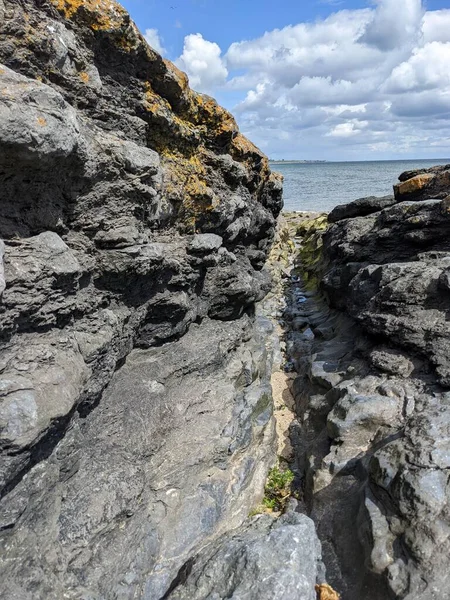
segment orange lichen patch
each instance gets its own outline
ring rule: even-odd
[[[144,86],[145,90],[144,95],[144,102],[146,110],[153,113],[163,109],[171,111],[171,107],[169,102],[156,93],[153,90],[150,82],[145,82]]]
[[[72,19],[78,12],[81,8],[90,16],[90,27],[95,30],[109,30],[116,29],[123,25],[124,18],[127,14],[125,10],[114,0],[50,0],[53,5],[68,19]]]
[[[317,600],[340,600],[340,595],[332,588],[326,584],[316,585],[315,589],[317,593]]]
[[[189,81],[187,76],[184,72],[179,69],[170,61],[166,59],[162,59],[168,71],[172,76],[177,83],[180,89],[180,94],[184,92],[188,89],[189,85]]]
[[[254,155],[258,155],[264,158],[264,156],[258,148],[244,136],[240,133],[233,139],[233,148],[237,150],[242,156]]]
[[[206,133],[210,135],[219,136],[226,134],[230,134],[230,140],[233,135],[238,134],[238,127],[234,118],[227,110],[218,105],[214,99],[206,95],[191,91],[189,95],[189,99],[188,118],[194,123],[198,125],[204,125],[206,128]]]
[[[86,72],[80,72],[79,75],[80,79],[85,83],[87,84],[88,83],[90,78],[88,73]]]
[[[428,186],[435,177],[435,174],[425,173],[416,176],[406,181],[396,185],[395,188],[396,193],[400,195],[407,194],[418,191]]]
[[[47,123],[46,119],[42,117],[38,117],[37,120],[39,126],[44,127],[48,124]]]
[[[162,155],[162,161],[166,172],[165,183],[165,194],[173,201],[179,203],[179,211],[180,221],[188,231],[195,231],[199,222],[203,220],[207,214],[213,211],[219,205],[219,199],[208,184],[206,170],[202,160],[202,149],[190,156],[184,156],[179,153],[171,153],[167,151]]]
[[[4,74],[5,72],[6,71],[2,68],[0,68],[0,75]]]

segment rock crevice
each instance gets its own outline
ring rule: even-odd
[[[331,225],[324,228],[323,218],[289,217],[299,247],[284,318],[288,332],[287,345],[297,376],[293,384],[297,418],[291,426],[291,441],[295,451],[294,464],[304,501],[303,510],[315,520],[330,581],[346,598],[429,600],[446,597],[448,588],[448,456],[449,450],[448,411],[448,301],[446,287],[449,217],[446,199],[449,193],[448,166],[401,175],[400,181],[409,182],[411,187],[396,187],[396,198],[366,199],[335,209],[330,216]]]

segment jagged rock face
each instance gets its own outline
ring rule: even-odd
[[[431,175],[409,191],[396,189],[397,203],[368,199],[335,210],[331,225],[323,236],[322,258],[315,263],[329,305],[321,308],[318,300],[301,307],[310,314],[309,323],[313,332],[303,377],[296,382],[296,401],[305,418],[302,431],[307,494],[329,564],[340,565],[333,573],[337,579],[347,574],[348,598],[357,597],[362,585],[365,599],[385,598],[429,600],[448,597],[450,502],[448,473],[450,452],[449,407],[450,366],[450,331],[447,323],[450,300],[448,285],[450,215],[446,198],[450,192],[447,166],[422,173],[405,174],[399,179],[408,183],[416,176]],[[363,565],[356,574],[346,558],[356,543],[363,546],[370,578],[360,584]]]
[[[276,217],[281,207],[281,180],[269,171],[267,158],[240,134],[233,117],[210,98],[190,90],[186,76],[150,49],[124,10],[114,0],[0,0],[0,238],[1,385],[0,390],[0,487],[3,498],[2,529],[6,570],[1,577],[7,598],[160,598],[191,550],[201,541],[241,522],[261,490],[265,471],[273,457],[265,336],[253,333],[245,315],[266,292],[269,280],[262,267],[273,237]],[[195,322],[187,341],[177,342]]]
[[[272,600],[276,599],[291,600],[316,600],[315,583],[323,578],[323,566],[321,562],[321,551],[312,520],[304,515],[291,512],[276,520],[267,515],[259,516],[233,535],[224,537],[201,553],[189,568],[185,581],[175,587],[167,597],[171,600],[220,600],[226,598]]]

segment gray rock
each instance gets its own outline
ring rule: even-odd
[[[215,234],[207,233],[209,234],[196,234],[190,243],[189,248],[190,251],[196,253],[208,253],[216,251],[222,246],[223,241],[222,237]]]
[[[0,144],[10,152],[25,158],[37,160],[44,160],[48,158],[67,157],[77,150],[80,139],[79,126],[75,110],[65,102],[61,95],[50,87],[39,82],[30,79],[2,66],[0,76],[0,83],[2,92],[0,96]]]
[[[189,564],[187,580],[176,587],[167,597],[173,600],[194,600],[231,598],[235,600],[296,600],[300,598],[306,600],[316,600],[315,586],[322,574],[320,543],[317,538],[313,522],[304,515],[290,513],[276,520],[267,515],[254,518],[237,532],[227,535],[201,553]]]
[[[101,402],[86,421],[75,419],[66,435],[56,446],[53,453],[29,471],[2,503],[2,518],[9,528],[5,533],[4,557],[9,557],[2,570],[2,592],[26,596],[26,590],[32,585],[36,597],[59,598],[68,588],[88,590],[95,597],[111,597],[121,588],[123,597],[132,597],[144,587],[143,597],[156,600],[163,596],[180,568],[205,542],[241,524],[260,497],[267,470],[274,460],[274,429],[271,417],[270,374],[271,358],[261,347],[262,329],[251,338],[248,319],[227,323],[208,321],[194,326],[178,342],[147,350],[134,350],[115,376]],[[22,428],[34,417],[22,401],[22,414],[18,414],[18,393],[25,393],[27,386],[17,381],[7,389],[15,415],[11,427],[17,422]],[[19,568],[18,555],[40,568]],[[40,541],[34,545],[28,542],[37,533]],[[43,546],[55,548],[52,553],[41,552]]]
[[[4,257],[5,247],[4,243],[1,239],[0,242],[0,298],[3,293],[5,289],[6,285],[4,273]]]
[[[314,332],[326,329],[327,337],[317,335],[309,347],[296,348],[299,376],[293,387],[301,424],[296,432],[296,462],[305,481],[305,495],[321,541],[329,579],[344,597],[383,600],[387,597],[430,600],[448,596],[448,564],[449,496],[447,472],[449,460],[449,373],[450,331],[448,325],[449,288],[448,284],[449,254],[448,239],[450,224],[447,198],[450,192],[449,165],[418,173],[405,173],[396,192],[397,204],[372,206],[371,214],[338,212],[331,218],[332,224],[322,237],[323,247],[312,271],[326,297],[327,305],[317,296],[310,299],[309,325]],[[322,381],[320,367],[327,364],[343,378],[341,382]],[[346,352],[333,352],[341,345]]]
[[[275,458],[270,381],[274,345],[266,323],[246,317],[269,288],[269,277],[261,268],[269,252],[282,199],[281,181],[269,171],[267,158],[240,134],[234,118],[211,99],[190,90],[186,76],[150,48],[125,11],[116,2],[86,3],[66,11],[56,4],[0,0],[0,221],[0,371],[0,544],[5,558],[0,567],[0,597],[21,600],[103,598],[161,600],[181,566],[208,543],[241,524],[261,498],[266,475]]]

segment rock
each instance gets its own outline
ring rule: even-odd
[[[191,327],[188,333],[177,342],[146,350],[132,350],[125,364],[114,376],[98,407],[86,419],[74,418],[67,434],[57,442],[53,452],[30,470],[3,502],[4,516],[11,524],[4,537],[4,556],[10,557],[2,570],[2,591],[11,596],[13,591],[26,598],[26,588],[33,587],[35,597],[61,598],[68,587],[88,589],[93,596],[111,597],[117,589],[130,598],[144,587],[145,597],[157,600],[164,596],[180,568],[203,544],[244,521],[261,493],[267,470],[274,460],[272,409],[270,388],[271,358],[259,345],[264,331],[258,329],[253,333],[249,319],[225,323],[208,320]],[[22,425],[34,418],[31,403],[26,409],[23,397],[20,419]],[[17,556],[27,556],[40,569],[19,567]],[[17,381],[11,391],[18,407],[18,390],[26,387]],[[35,530],[40,531],[39,542],[28,544]],[[13,517],[16,504],[25,500],[20,512]],[[52,553],[43,553],[43,547],[53,547]],[[53,588],[45,596],[49,580]],[[97,543],[85,545],[95,537]],[[67,565],[63,571],[58,566],[62,563]]]
[[[190,251],[196,253],[207,253],[217,251],[222,245],[223,241],[222,237],[215,234],[196,234],[190,243],[189,248]]]
[[[304,515],[292,513],[275,520],[267,515],[254,518],[236,533],[227,535],[201,553],[187,568],[188,574],[187,579],[179,585],[174,584],[174,590],[167,596],[172,600],[192,600],[232,598],[271,600],[275,598],[316,600],[315,584],[322,577],[321,553],[320,544],[316,536],[313,522]]]
[[[358,199],[350,203],[338,206],[331,211],[328,216],[328,221],[331,223],[335,223],[344,219],[360,217],[375,213],[383,209],[393,205],[396,201],[394,196],[376,197],[370,197]]]
[[[397,197],[411,194],[419,192],[425,188],[429,187],[435,176],[430,173],[426,173],[417,175],[395,186],[394,190],[397,196]]]
[[[3,293],[5,289],[6,286],[4,272],[4,257],[5,247],[4,243],[1,239],[0,242],[0,298]]]
[[[66,158],[76,151],[81,139],[79,125],[77,119],[76,111],[64,101],[62,95],[48,86],[18,74],[6,67],[2,67],[0,73],[0,143],[10,155],[10,159],[16,156],[22,159],[35,160],[49,160],[59,158]]]
[[[415,367],[413,361],[410,360],[406,354],[389,348],[380,348],[378,349],[374,349],[370,354],[370,360],[374,366],[392,375],[397,375],[405,377],[409,377],[412,373]]]
[[[187,76],[150,48],[124,9],[114,0],[84,3],[55,0],[43,3],[0,0],[0,239],[0,543],[5,560],[0,568],[0,596],[25,600],[51,600],[69,597],[161,599],[183,564],[216,539],[245,521],[250,510],[261,500],[266,475],[276,456],[270,391],[273,345],[260,321],[246,316],[269,290],[270,278],[263,268],[273,238],[282,200],[281,178],[270,172],[268,159],[240,133],[234,118],[211,98],[189,89]]]
[[[394,192],[397,202],[409,200],[420,201],[435,198],[445,198],[448,194],[450,183],[450,165],[446,165],[402,173],[399,177],[401,183],[394,186]]]
[[[448,324],[450,250],[448,244],[450,225],[447,199],[450,191],[449,165],[402,174],[395,190],[396,204],[372,203],[373,210],[364,214],[351,204],[330,216],[331,225],[314,242],[315,251],[297,269],[308,274],[308,282],[316,282],[308,324],[314,332],[327,331],[327,336],[317,335],[298,361],[299,375],[293,386],[300,424],[296,432],[296,463],[305,482],[305,496],[321,540],[328,581],[347,598],[429,600],[446,596],[449,586],[448,567],[449,495],[447,471],[449,460],[449,373],[450,331]],[[310,245],[311,233],[305,230],[297,244]],[[321,366],[326,374],[340,374],[341,380],[322,379]],[[341,346],[345,351],[333,351]]]

